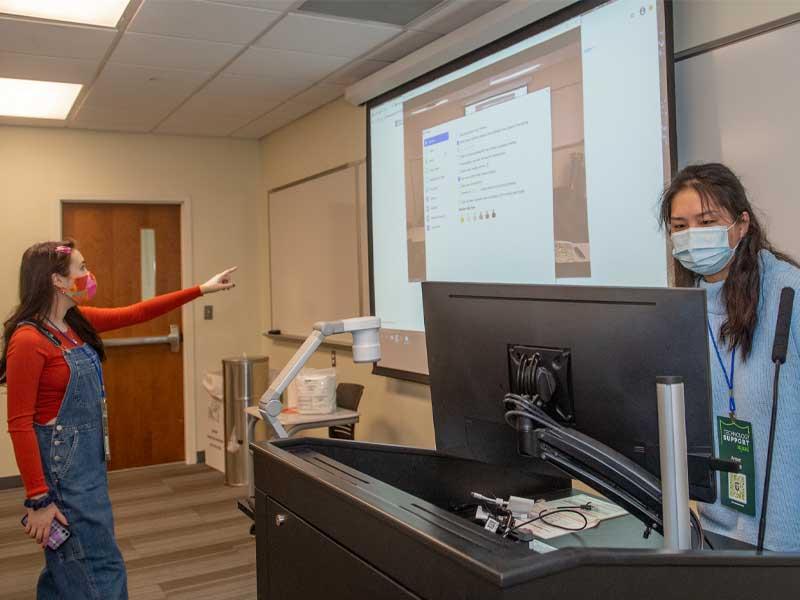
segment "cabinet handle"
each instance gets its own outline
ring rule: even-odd
[[[275,523],[277,527],[281,527],[288,519],[288,516],[284,514],[276,514],[275,519]]]

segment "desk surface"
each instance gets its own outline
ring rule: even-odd
[[[285,427],[289,427],[303,424],[318,423],[326,425],[332,422],[336,422],[348,420],[354,422],[358,420],[360,416],[360,412],[338,407],[335,412],[327,414],[302,414],[295,412],[284,411],[279,416],[279,420]],[[258,419],[262,419],[258,406],[253,406],[246,409],[247,414]]]

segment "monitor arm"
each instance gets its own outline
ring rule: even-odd
[[[572,477],[592,487],[623,508],[645,524],[647,536],[652,529],[663,535],[662,494],[659,480],[634,462],[609,447],[554,420],[540,408],[520,397],[506,400],[506,418],[517,430],[519,452],[523,455],[541,459],[559,468]]]

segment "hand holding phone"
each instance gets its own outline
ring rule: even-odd
[[[70,537],[70,531],[54,518],[50,526],[50,530],[46,546],[52,550],[56,550]],[[21,520],[23,527],[27,527],[28,521],[28,516],[26,513]]]

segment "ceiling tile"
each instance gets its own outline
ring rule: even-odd
[[[290,79],[303,80],[312,83],[322,78],[348,63],[351,59],[339,57],[300,52],[253,47],[249,49],[228,67],[227,73],[244,77]]]
[[[217,110],[231,114],[249,114],[253,118],[267,111],[308,86],[305,82],[250,79],[221,75],[214,79],[194,96],[190,102],[198,101]]]
[[[278,120],[283,120],[287,123],[296,120],[314,110],[317,107],[310,105],[295,103],[290,100],[266,114]]]
[[[134,33],[125,33],[108,62],[134,65],[153,66],[168,69],[181,69],[214,72],[220,69],[238,53],[245,46],[148,34]]]
[[[327,84],[319,84],[312,87],[300,94],[292,98],[289,103],[303,104],[318,107],[328,103],[338,98],[344,94],[346,87],[341,85]]]
[[[421,16],[444,0],[306,0],[300,5],[300,10],[314,12],[320,14],[332,15],[357,20],[365,20],[404,25]]]
[[[392,62],[401,59],[422,47],[440,38],[441,34],[431,32],[417,31],[406,31],[396,38],[392,39],[369,55],[368,59]]]
[[[256,118],[279,105],[281,101],[264,101],[258,102],[254,100],[246,101],[242,99],[237,99],[233,102],[224,102],[218,97],[212,97],[197,95],[192,97],[175,112],[185,115],[229,117],[239,119],[242,124]]]
[[[257,47],[291,50],[344,57],[356,58],[385,42],[401,32],[401,28],[392,26],[348,21],[333,18],[296,14],[288,15],[256,42]]]
[[[49,57],[7,52],[0,52],[0,77],[86,84],[91,83],[100,64],[100,60],[90,60]]]
[[[390,64],[390,62],[367,60],[363,60],[352,64],[341,71],[328,78],[327,83],[332,83],[346,86],[351,85]]]
[[[442,34],[446,34],[470,22],[504,4],[508,0],[453,0],[420,19],[409,24],[408,29],[419,30]]]
[[[63,58],[94,59],[98,60],[104,57],[115,37],[117,32],[111,29],[76,25],[52,23],[0,17],[0,51],[6,51]]]
[[[149,132],[168,114],[168,109],[158,110],[151,106],[145,106],[134,109],[126,108],[95,108],[84,105],[80,108],[73,121],[69,123],[69,128],[137,132]]]
[[[198,0],[146,0],[131,23],[129,31],[228,43],[247,44],[282,16],[281,12],[257,9],[231,4],[223,4]]]
[[[248,139],[259,139],[287,124],[291,120],[277,118],[265,115],[232,133],[232,137]]]
[[[114,64],[110,64],[105,67],[90,91],[84,104],[86,107],[112,109],[150,106],[155,110],[168,110],[175,107],[200,86],[212,74],[200,72],[158,69],[150,67]]]
[[[251,8],[257,8],[283,12],[300,4],[302,4],[303,0],[212,0],[219,3],[250,7]]]
[[[226,136],[245,125],[249,122],[250,118],[200,112],[184,106],[162,123],[156,130],[159,133],[186,135],[219,136]]]
[[[308,105],[292,103],[291,101],[284,104],[249,124],[234,132],[233,133],[234,137],[262,137],[271,131],[286,125],[298,119],[308,113],[315,109]]]

